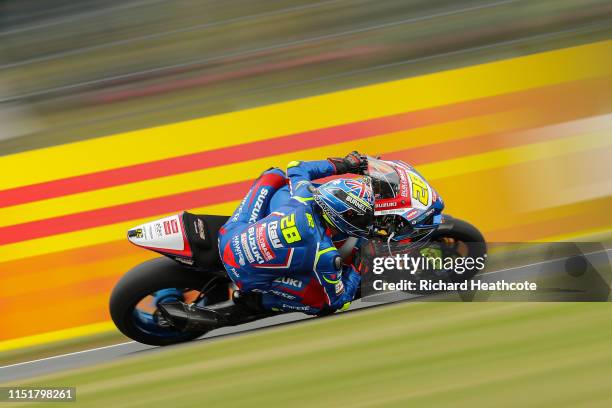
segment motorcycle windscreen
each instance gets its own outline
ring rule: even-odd
[[[410,221],[420,218],[431,211],[434,203],[438,198],[436,192],[412,166],[400,161],[386,161],[374,158],[369,158],[368,167],[368,172],[372,179],[375,201],[375,216],[390,215],[399,215]]]

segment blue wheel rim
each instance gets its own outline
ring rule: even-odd
[[[132,320],[135,327],[146,334],[158,337],[166,338],[181,337],[186,335],[187,333],[168,327],[161,326],[157,323],[157,319],[155,315],[155,310],[153,313],[139,309],[138,306],[146,297],[138,302],[135,306],[132,313]],[[151,306],[156,310],[159,303],[163,301],[183,301],[184,297],[181,290],[174,288],[166,288],[148,295],[153,297],[152,304]],[[205,298],[203,300],[200,304],[205,304]]]

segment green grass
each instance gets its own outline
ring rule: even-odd
[[[612,373],[612,309],[609,303],[410,303],[348,314],[214,341],[207,341],[126,359],[122,361],[19,383],[20,385],[77,386],[78,405],[99,406],[181,406],[186,403],[201,406],[323,406],[486,406],[612,406],[612,391],[609,386]]]

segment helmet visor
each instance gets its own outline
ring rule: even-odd
[[[347,223],[352,225],[360,230],[367,230],[373,221],[373,214],[368,212],[369,213],[358,213],[351,209],[346,211],[342,215],[342,217]]]

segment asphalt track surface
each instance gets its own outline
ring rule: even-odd
[[[145,345],[133,341],[86,350],[35,360],[18,363],[0,367],[0,383],[31,378],[36,376],[60,372],[67,370],[92,366],[97,364],[140,355],[144,353],[156,353],[182,346],[181,344],[172,346],[160,347]],[[567,258],[559,258],[510,268],[493,271],[479,275],[480,281],[497,281],[502,279],[508,282],[520,282],[534,279],[546,269],[551,269],[562,266]],[[312,317],[297,313],[289,313],[237,326],[223,328],[212,331],[196,341],[201,343],[249,332],[268,327],[291,324],[312,318]],[[340,315],[336,315],[329,318],[342,318],[343,314],[357,312],[364,309],[383,306],[387,304],[423,300],[426,296],[412,295],[401,292],[393,292],[370,297],[353,302],[351,310]],[[601,251],[607,256],[612,249]]]

